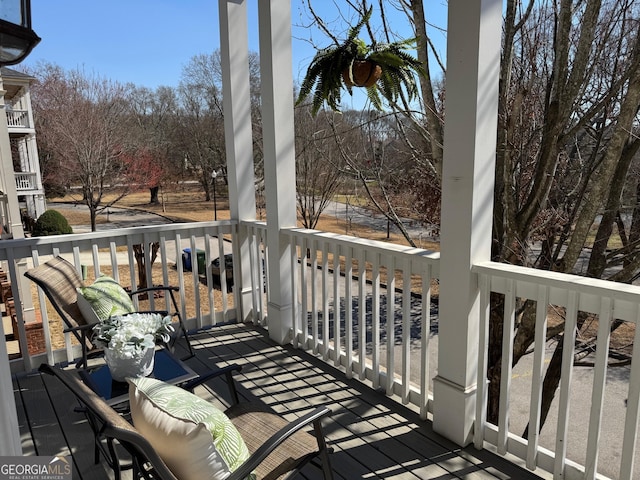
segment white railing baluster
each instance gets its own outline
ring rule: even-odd
[[[333,309],[334,321],[333,336],[334,340],[333,344],[334,358],[334,366],[340,366],[341,349],[341,325],[340,290],[340,272],[341,268],[340,263],[340,247],[338,242],[333,244],[332,252],[333,264]]]
[[[319,348],[319,322],[318,299],[318,250],[319,248],[317,239],[313,239],[311,243],[311,288],[312,314],[311,318],[312,324],[313,350],[313,354],[319,354]]]
[[[223,318],[223,322],[229,321],[228,315],[229,309],[229,304],[227,292],[228,288],[227,281],[227,276],[224,243],[224,238],[222,234],[217,234],[217,245],[219,265],[219,275],[221,304],[221,311]],[[211,295],[213,299],[210,309],[211,313],[211,324],[214,325],[217,323],[216,315],[217,311],[215,307],[215,297],[212,290]],[[234,288],[239,289],[239,282],[236,287],[236,282],[234,279]],[[232,253],[232,259],[234,263],[237,261],[233,258],[236,258]],[[232,265],[232,276],[235,268],[235,265]]]
[[[507,443],[509,431],[509,417],[511,381],[512,377],[513,347],[512,349],[514,334],[516,301],[515,296],[515,288],[513,280],[508,280],[507,283],[504,301],[504,316],[502,338],[502,352],[500,382],[499,418],[498,448],[498,452],[504,455],[507,451]]]
[[[623,439],[623,445],[621,457],[620,480],[633,480],[634,466],[636,453],[638,427],[640,423],[640,327],[640,303],[636,303],[635,308],[636,312],[635,319],[636,319],[635,326],[634,343],[633,347],[627,401],[627,411],[625,417],[625,421]]]
[[[152,245],[153,243],[148,232],[143,234],[143,239],[141,244],[144,266],[144,270],[146,282],[146,285],[141,285],[138,278],[138,270],[140,267],[135,259],[136,265],[136,290],[145,287],[152,287],[154,284],[151,260],[152,254]],[[157,310],[155,305],[156,301],[155,297],[152,293],[147,295],[150,310]],[[117,264],[113,266],[113,270],[118,270],[118,266]],[[132,290],[133,292],[133,285]]]
[[[386,262],[387,266],[386,304],[387,355],[386,358],[386,391],[387,395],[392,395],[395,376],[395,312],[396,308],[395,295],[395,259],[391,256],[387,256]]]
[[[486,421],[486,414],[488,398],[488,386],[486,374],[487,368],[490,308],[490,286],[491,280],[489,274],[480,274],[479,278],[480,298],[478,338],[478,351],[479,355],[477,379],[476,418],[474,428],[474,444],[477,449],[484,449],[484,432]]]
[[[536,316],[534,354],[534,359],[532,369],[531,398],[531,404],[528,429],[528,443],[526,464],[528,469],[534,469],[537,465],[537,457],[539,442],[539,434],[541,418],[542,390],[544,375],[544,366],[547,330],[547,314],[549,299],[549,288],[540,284],[538,287],[538,294],[536,300]]]
[[[592,400],[589,419],[589,429],[587,442],[586,463],[586,472],[585,478],[589,480],[596,479],[598,460],[598,446],[602,421],[602,407],[603,407],[610,339],[610,329],[612,318],[612,313],[613,303],[610,298],[603,298],[600,311],[598,318],[598,325],[596,359],[592,392]]]
[[[92,258],[96,280],[100,276],[101,272],[99,257],[98,245],[94,243],[91,248],[92,254]],[[133,266],[132,264],[132,286],[133,284]],[[132,253],[130,259],[132,261]],[[79,267],[81,265],[75,264]]]
[[[163,285],[171,285],[171,282],[169,281],[167,247],[166,236],[162,235],[159,239],[159,256],[161,269],[162,271]],[[164,309],[170,312],[173,307],[171,304],[170,296],[165,294],[165,305]],[[111,245],[112,249],[112,262],[117,262],[116,257],[115,245],[112,241]]]
[[[249,240],[250,245],[249,250],[251,277],[250,282],[254,315],[253,321],[254,325],[258,325],[262,324],[264,311],[263,312],[262,292],[262,288],[258,286],[260,280],[256,280],[256,276],[259,276],[259,265],[260,259],[259,250],[260,248],[256,230],[251,230]],[[221,288],[223,297],[225,295],[224,288]]]
[[[129,271],[130,281],[131,285],[130,285],[132,292],[138,288],[137,285],[136,268],[133,247],[134,243],[133,236],[127,237],[127,252]],[[97,253],[97,249],[94,253],[94,263],[96,266],[96,272],[98,272],[100,268]],[[119,270],[116,266],[111,274],[117,275],[117,280],[120,284]]]
[[[292,315],[293,337],[293,347],[299,347],[300,331],[301,331],[300,324],[301,315],[300,310],[300,303],[298,302],[299,294],[299,285],[298,276],[299,272],[298,261],[299,258],[297,241],[295,237],[289,237],[291,246],[290,251],[290,269],[292,273],[290,281],[290,286],[292,293]]]
[[[421,348],[420,357],[421,361],[420,368],[420,390],[419,401],[420,417],[426,420],[429,409],[430,383],[430,370],[429,349],[431,334],[431,281],[433,273],[433,267],[429,264],[421,263],[419,269],[422,280],[421,303],[421,315],[420,319],[421,331]]]
[[[405,405],[409,403],[409,398],[411,378],[410,379],[411,365],[411,298],[412,294],[411,289],[411,264],[409,258],[405,258],[402,266],[403,270],[402,285],[402,363],[401,367],[402,371],[402,401]]]
[[[366,304],[366,263],[365,250],[360,247],[358,254],[358,348],[359,370],[358,372],[360,380],[365,380],[367,364],[366,343],[366,317],[367,313]]]
[[[203,327],[201,304],[199,282],[198,251],[196,241],[196,237],[193,233],[190,237],[191,272],[191,281],[193,286],[196,305],[197,305],[196,313],[196,327],[199,328]]]
[[[55,364],[52,343],[51,332],[46,307],[46,300],[40,288],[37,288],[38,305],[40,310],[43,329],[43,334],[45,339],[45,343],[47,359],[47,363],[52,365]],[[38,252],[37,250],[33,249],[30,255],[34,267],[40,264]]]
[[[301,339],[303,348],[309,348],[309,341],[308,339],[310,334],[309,321],[309,315],[308,294],[309,290],[308,286],[309,278],[309,258],[307,254],[310,251],[307,238],[303,237],[301,240],[300,257],[300,282],[301,314],[300,318],[301,326]]]
[[[379,388],[380,384],[380,265],[379,254],[373,254],[372,269],[372,342],[372,362],[373,388]]]
[[[565,326],[563,341],[562,364],[560,386],[559,411],[554,464],[554,478],[560,479],[564,478],[564,472],[566,460],[567,442],[569,422],[570,400],[570,389],[573,370],[573,365],[577,327],[578,304],[579,296],[577,291],[569,291],[566,311]]]
[[[325,361],[327,361],[329,357],[329,296],[328,292],[329,286],[329,282],[328,278],[329,274],[328,247],[328,242],[324,241],[322,244],[322,268],[321,272],[322,278],[322,345],[322,356]]]
[[[353,267],[353,252],[352,248],[348,247],[345,253],[344,291],[345,321],[345,345],[346,367],[346,372],[347,378],[351,378],[353,375],[353,314],[352,289]]]

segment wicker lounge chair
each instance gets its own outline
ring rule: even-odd
[[[84,286],[82,279],[76,267],[59,255],[38,266],[26,271],[24,275],[41,288],[65,324],[64,332],[70,332],[77,338],[82,348],[82,356],[76,366],[80,368],[86,368],[88,359],[101,354],[101,349],[96,348],[91,341],[94,323],[87,322],[80,310],[77,300],[77,288]],[[154,286],[129,293],[131,297],[154,291],[163,291],[169,294],[174,310],[172,315],[177,317],[177,327],[168,346],[172,351],[175,342],[182,333],[185,337],[189,353],[184,359],[192,357],[194,353],[181,317],[174,293],[179,288],[171,286]],[[158,313],[166,314],[169,312],[162,311]]]
[[[244,439],[250,452],[250,457],[226,478],[230,480],[244,480],[251,472],[255,472],[258,479],[267,479],[271,480],[293,478],[301,468],[309,463],[315,463],[322,471],[324,480],[333,480],[328,450],[320,421],[331,412],[327,407],[319,407],[306,415],[291,423],[260,405],[249,403],[238,403],[233,405],[225,412]],[[133,478],[139,478],[169,480],[178,480],[151,445],[136,428],[110,407],[70,371],[43,364],[40,368],[41,372],[54,375],[74,394],[90,418],[95,422],[94,431],[99,431],[109,447],[115,465],[119,464],[114,443],[119,443],[131,456],[134,473]],[[313,434],[304,430],[313,425]]]

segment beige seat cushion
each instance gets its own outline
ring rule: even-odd
[[[130,388],[129,393],[132,420],[136,428],[151,444],[176,477],[182,480],[223,480],[249,457],[249,452],[241,435],[226,415],[208,402],[176,386],[170,385],[155,379],[143,378],[129,379]]]

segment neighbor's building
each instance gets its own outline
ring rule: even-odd
[[[35,127],[30,95],[30,85],[36,78],[3,66],[0,70],[2,91],[4,96],[4,109],[6,113],[6,133],[2,127],[3,119],[0,119],[0,223],[2,227],[2,238],[23,237],[24,227],[28,228],[31,221],[38,218],[46,209],[46,204],[40,169]]]

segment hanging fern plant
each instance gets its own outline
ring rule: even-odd
[[[316,115],[325,103],[334,111],[340,112],[341,93],[345,88],[351,96],[353,87],[362,87],[367,89],[367,96],[376,110],[383,110],[382,97],[391,104],[395,104],[404,91],[406,98],[409,102],[418,95],[416,76],[423,73],[422,63],[406,51],[415,47],[415,38],[391,43],[377,43],[367,44],[357,35],[370,18],[374,8],[370,7],[355,27],[350,28],[347,38],[344,42],[319,50],[311,62],[302,83],[296,105],[301,103],[312,94],[312,114]]]

